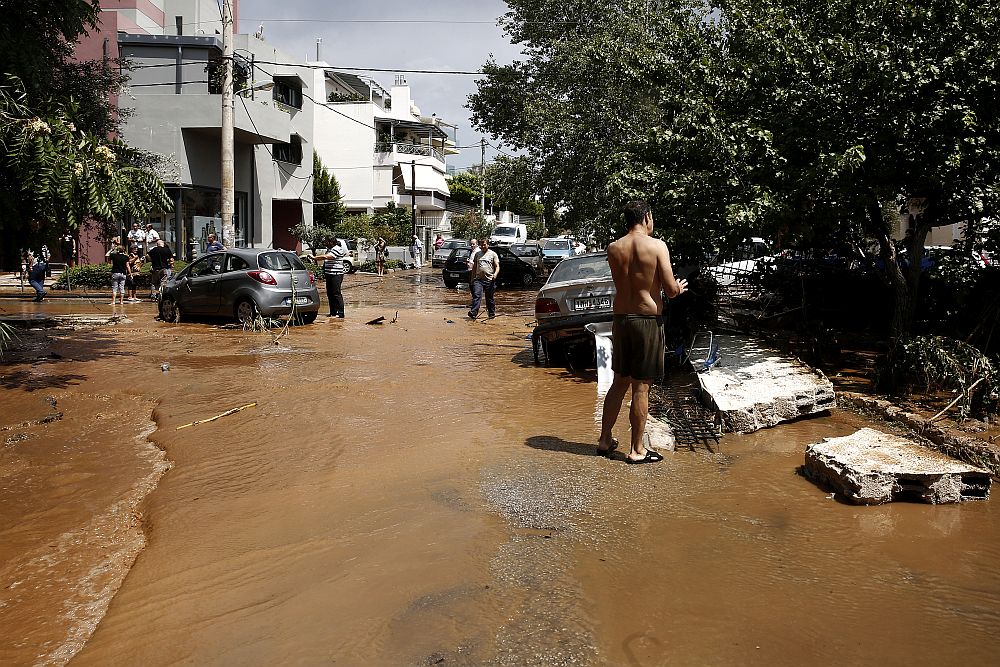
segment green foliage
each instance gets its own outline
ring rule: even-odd
[[[1000,373],[994,363],[976,348],[961,341],[940,336],[918,336],[901,342],[897,348],[896,372],[901,374],[906,383],[921,389],[926,393],[945,391],[961,392],[964,396],[958,405],[961,418],[997,413],[1000,396]],[[972,384],[980,380],[980,384],[972,391],[971,396],[967,393]]]
[[[80,288],[97,290],[109,288],[111,284],[111,264],[96,264],[88,265],[84,264],[69,268],[64,271],[54,285],[56,289]],[[151,264],[147,262],[143,265],[139,274],[135,277],[137,289],[149,289],[151,284]],[[180,271],[188,264],[181,260],[175,260],[173,268],[176,273]]]
[[[341,238],[352,239],[356,240],[363,239],[369,249],[373,247],[378,234],[376,231],[372,216],[362,214],[347,216],[341,223],[338,228],[338,232]]]
[[[482,179],[479,174],[468,171],[463,171],[452,176],[449,180],[448,184],[451,199],[478,208],[482,201]],[[491,205],[491,194],[487,191],[487,205]]]
[[[307,225],[301,222],[288,229],[289,233],[295,238],[307,245],[313,250],[325,248],[325,245],[328,239],[336,238],[338,235],[334,230],[323,226],[315,225]]]
[[[383,236],[389,245],[409,245],[412,235],[412,215],[408,208],[401,207],[390,201],[384,208],[377,211],[373,217],[373,231],[376,237]]]
[[[451,222],[452,234],[454,238],[467,239],[475,239],[488,238],[492,231],[493,225],[484,219],[478,211],[466,213],[458,216],[451,216]]]
[[[335,177],[323,164],[317,153],[314,152],[313,169],[313,199],[314,203],[313,216],[314,225],[335,231],[344,218],[345,212],[339,185]]]
[[[486,181],[493,196],[493,200],[497,207],[521,215],[543,216],[543,206],[536,198],[534,163],[527,157],[510,157],[501,155],[486,168]]]
[[[12,346],[13,341],[17,339],[17,334],[10,325],[0,322],[0,357]]]
[[[840,0],[811,5],[785,0],[651,3],[645,0],[600,1],[510,0],[501,24],[526,55],[508,66],[489,61],[470,104],[476,126],[528,155],[538,174],[531,179],[548,213],[555,202],[567,206],[562,225],[603,243],[616,235],[624,202],[637,196],[652,202],[658,231],[674,245],[721,247],[749,236],[766,236],[781,244],[826,246],[874,239],[897,297],[896,332],[908,327],[907,313],[918,293],[919,271],[899,272],[888,224],[908,198],[922,198],[928,207],[918,218],[918,245],[932,226],[967,221],[973,234],[1000,203],[1000,116],[995,111],[995,86],[1000,77],[1000,58],[994,44],[1000,21],[996,6],[963,0],[869,3]]]

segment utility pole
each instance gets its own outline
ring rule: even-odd
[[[411,212],[412,234],[416,236],[416,223],[417,217],[415,201],[415,192],[416,188],[415,169],[416,164],[414,159],[411,162]]]
[[[235,246],[234,210],[235,188],[234,143],[234,99],[233,62],[234,56],[233,35],[234,31],[231,0],[222,0],[223,48],[223,61],[224,71],[222,97],[221,158],[221,211],[223,244],[230,248]]]
[[[485,208],[486,192],[485,169],[485,150],[486,142],[484,136],[481,140],[481,215],[483,220],[485,221]]]

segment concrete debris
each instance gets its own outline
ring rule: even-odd
[[[719,362],[709,370],[698,374],[701,393],[707,405],[717,413],[717,421],[725,431],[747,433],[775,425],[781,422],[836,407],[836,399],[832,383],[823,373],[806,365],[797,359],[766,347],[756,340],[745,336],[717,335],[713,338],[718,345]]]
[[[660,451],[676,451],[676,441],[672,427],[668,422],[659,419],[651,415],[647,417],[645,429],[645,445],[649,448]]]
[[[926,448],[911,440],[865,427],[850,436],[825,439],[806,448],[803,472],[816,483],[835,491],[848,501],[856,504],[873,505],[902,500],[936,504],[988,498],[991,478],[987,470],[955,460],[935,450]]]

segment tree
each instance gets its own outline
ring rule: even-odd
[[[398,206],[390,200],[384,208],[377,211],[373,217],[373,224],[376,234],[385,238],[390,245],[409,245],[412,235],[412,221],[411,212],[407,208]]]
[[[80,35],[95,26],[100,12],[98,3],[79,0],[0,0],[4,21],[0,23],[0,121],[0,209],[0,234],[4,238],[2,263],[14,264],[17,250],[77,229],[84,218],[95,218],[104,224],[121,215],[143,216],[153,209],[169,210],[173,207],[156,175],[160,158],[131,148],[113,137],[123,117],[109,99],[124,84],[127,69],[114,58],[80,62],[73,57],[73,44]]]
[[[659,229],[678,247],[721,244],[756,235],[817,246],[868,239],[876,241],[894,293],[893,339],[904,338],[911,326],[919,278],[919,255],[927,230],[936,225],[965,222],[973,235],[996,210],[1000,177],[1000,119],[994,99],[1000,68],[995,46],[1000,17],[996,1],[930,0],[918,4],[901,0],[839,0],[811,5],[785,0],[724,0],[711,7],[698,2],[512,0],[502,22],[513,41],[523,44],[525,59],[502,67],[490,61],[469,104],[477,126],[528,154],[540,172],[535,184],[547,190],[544,201],[566,205],[565,225],[591,227],[599,243],[613,238],[619,209],[628,198],[644,197],[653,204]],[[902,273],[891,238],[892,226],[907,201],[922,205],[907,274]]]
[[[141,217],[153,210],[171,210],[172,203],[158,178],[148,164],[148,156],[117,140],[111,140],[79,129],[73,121],[75,105],[64,107],[50,105],[48,113],[38,116],[24,104],[27,96],[22,90],[15,98],[9,89],[0,89],[0,144],[6,153],[0,173],[6,196],[13,201],[3,234],[27,246],[34,236],[51,236],[77,229],[86,217],[108,220],[123,215]]]
[[[543,205],[536,200],[535,174],[531,160],[525,156],[511,157],[501,155],[486,168],[486,180],[493,192],[496,205],[502,209],[511,211],[516,214],[539,216],[543,215]]]
[[[468,171],[464,171],[453,175],[449,180],[449,184],[450,198],[456,201],[479,208],[482,196],[482,178],[479,174]],[[487,200],[489,200],[491,195],[487,191]]]
[[[313,181],[313,192],[314,210],[313,219],[314,225],[335,231],[344,218],[345,212],[339,185],[335,176],[326,169],[317,153],[314,152]]]
[[[469,239],[473,240],[489,237],[492,231],[493,225],[489,222],[485,220],[479,211],[475,211],[451,217],[451,228],[453,237],[463,239]]]

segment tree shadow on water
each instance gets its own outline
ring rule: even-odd
[[[18,331],[18,339],[0,358],[0,388],[10,390],[18,389],[29,392],[78,386],[88,379],[88,375],[77,372],[59,372],[67,362],[77,364],[118,357],[135,356],[135,352],[122,352],[120,343],[115,334],[103,331],[33,330]],[[80,371],[79,366],[74,366],[73,371]]]
[[[598,456],[596,449],[596,441],[593,443],[584,443],[567,441],[557,436],[540,435],[538,436],[532,436],[526,439],[525,444],[531,448],[540,450],[558,452],[583,456]]]

